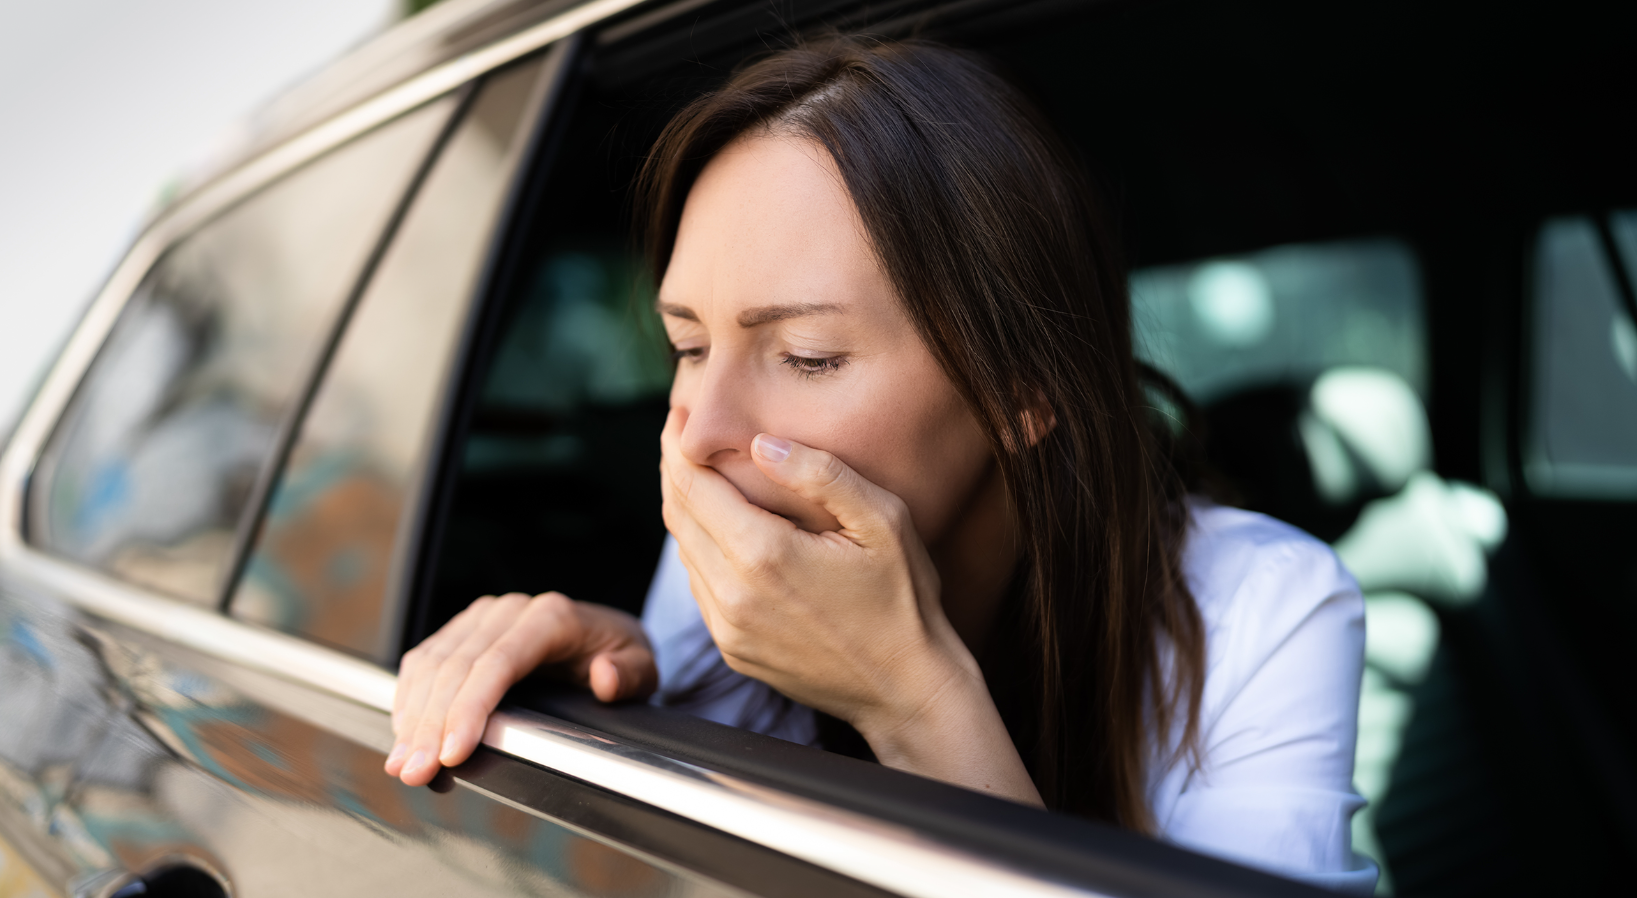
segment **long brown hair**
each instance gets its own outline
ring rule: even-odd
[[[1013,735],[1047,806],[1148,831],[1155,825],[1145,797],[1145,764],[1180,723],[1182,747],[1194,747],[1204,672],[1204,625],[1180,570],[1187,515],[1185,487],[1154,424],[1133,351],[1125,277],[1114,239],[1072,154],[1024,95],[976,56],[926,42],[885,42],[838,36],[773,53],[736,72],[723,87],[688,104],[663,131],[640,176],[639,199],[649,260],[657,283],[666,271],[686,195],[706,162],[735,138],[760,126],[813,139],[832,154],[876,251],[921,337],[980,422],[994,451],[1015,511],[1023,555],[1014,593],[1016,628],[1008,669],[1021,671],[1027,701]],[[1056,424],[1044,438],[1031,441],[1029,419],[1046,412]]]

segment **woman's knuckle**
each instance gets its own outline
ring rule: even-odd
[[[829,487],[837,483],[846,475],[848,468],[840,459],[830,452],[821,452],[814,461],[814,472],[813,479],[818,487]]]
[[[497,645],[491,645],[480,653],[473,659],[470,669],[469,677],[488,676],[496,676],[504,678],[514,676],[516,664],[515,659],[504,649]]]
[[[746,538],[736,553],[741,574],[745,579],[753,581],[760,580],[777,575],[783,566],[784,558],[782,547],[778,542],[767,536],[759,534]]]
[[[548,592],[535,597],[531,602],[525,613],[555,631],[560,628],[572,626],[576,618],[575,602],[562,594],[555,592]]]
[[[724,589],[718,596],[718,612],[721,618],[734,631],[731,638],[737,638],[738,632],[754,625],[758,604],[753,593],[743,588]]]
[[[910,512],[906,503],[898,496],[889,494],[885,504],[884,513],[887,521],[897,529],[903,531],[911,527],[912,523]]]
[[[749,641],[744,631],[731,625],[719,629],[723,631],[715,635],[715,641],[718,649],[724,657],[742,658],[747,650]]]

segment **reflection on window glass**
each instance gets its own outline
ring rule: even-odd
[[[671,368],[666,359],[662,331],[651,310],[653,292],[636,259],[624,251],[573,239],[548,245],[507,320],[487,376],[464,452],[464,465],[445,538],[430,619],[439,622],[482,594],[558,590],[576,598],[638,611],[663,540],[657,478],[658,436],[666,414]]]
[[[1637,496],[1637,330],[1622,303],[1619,273],[1591,217],[1553,219],[1543,226],[1536,245],[1533,410],[1526,474],[1532,488],[1541,493],[1586,497]],[[1637,270],[1637,212],[1612,215],[1610,232],[1627,273]]]
[[[398,555],[405,538],[465,316],[525,135],[542,66],[537,58],[496,75],[487,81],[436,163],[352,317],[299,432],[230,610],[235,615],[384,661],[396,653],[398,595],[403,588]]]
[[[1136,344],[1139,355],[1173,376],[1196,400],[1206,402],[1229,391],[1252,384],[1313,378],[1331,367],[1366,364],[1396,373],[1420,393],[1425,388],[1419,286],[1413,255],[1401,242],[1384,239],[1287,246],[1242,256],[1150,268],[1133,273],[1131,288]]]
[[[45,548],[185,599],[206,603],[219,601],[245,501],[271,452],[281,419],[300,390],[368,255],[451,107],[440,101],[334,151],[213,220],[166,252],[135,291],[50,443],[31,500],[31,536]]]

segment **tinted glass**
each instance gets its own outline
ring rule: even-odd
[[[422,108],[311,163],[211,221],[167,251],[137,288],[49,444],[31,499],[30,533],[35,542],[52,551],[185,599],[209,604],[219,601],[245,502],[275,446],[281,421],[302,390],[332,328],[390,217],[452,107],[447,100]]]
[[[1415,261],[1407,246],[1397,241],[1384,239],[1286,246],[1255,253],[1145,269],[1133,273],[1131,288],[1138,354],[1173,376],[1196,400],[1207,401],[1241,386],[1312,377],[1338,365],[1372,365],[1395,373],[1419,391],[1424,391],[1425,367],[1420,291]]]
[[[1539,233],[1535,258],[1533,416],[1525,470],[1532,488],[1542,493],[1577,496],[1637,496],[1637,330],[1621,301],[1619,273],[1591,217],[1573,217],[1548,221]],[[1637,212],[1611,216],[1611,233],[1628,276],[1637,261]]]
[[[443,150],[361,299],[302,424],[231,607],[232,614],[382,660],[395,648],[395,598],[403,591],[394,560],[404,542],[465,314],[536,104],[542,64],[536,59],[490,77]]]

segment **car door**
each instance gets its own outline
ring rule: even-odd
[[[459,102],[455,97],[424,97],[390,116],[324,142],[290,146],[220,181],[156,223],[136,245],[89,313],[7,450],[1,592],[7,621],[4,762],[8,782],[7,829],[32,850],[56,888],[93,894],[128,875],[177,866],[214,879],[223,867],[204,839],[155,802],[157,785],[173,772],[189,787],[210,782],[194,767],[174,763],[199,749],[187,721],[209,730],[214,714],[190,694],[221,696],[214,681],[160,660],[159,648],[220,638],[216,611],[261,485],[276,467],[284,432],[393,219]]]
[[[51,886],[75,894],[109,894],[141,878],[147,894],[539,894],[676,892],[676,876],[474,790],[410,790],[381,774],[393,678],[379,661],[396,656],[407,539],[417,530],[420,475],[435,452],[444,388],[518,170],[550,105],[569,46],[560,42],[449,91],[412,84],[363,121],[330,123],[330,134],[254,161],[155,230],[109,287],[12,448],[6,469],[33,473],[24,515],[21,477],[9,478],[4,580],[8,685],[5,694],[6,839]],[[94,357],[82,380],[72,371],[75,353]],[[67,411],[49,421],[52,392]]]

